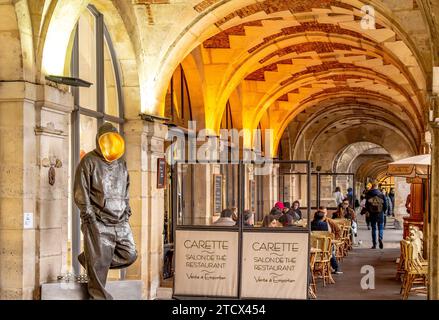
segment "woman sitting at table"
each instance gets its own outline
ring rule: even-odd
[[[337,211],[333,213],[332,219],[339,219],[343,218],[348,219],[352,221],[356,221],[356,216],[355,212],[349,205],[349,201],[347,198],[343,200],[343,201],[338,207]]]
[[[300,202],[296,200],[297,201],[294,201],[290,210],[289,209],[289,214],[292,216],[294,221],[297,221],[302,219],[302,214],[300,208]]]
[[[265,227],[269,227],[271,223],[272,225],[273,220],[277,220],[275,221],[278,222],[280,217],[283,215],[282,211],[283,207],[283,203],[279,202],[278,202],[271,210],[269,215],[267,215],[264,217],[262,226]],[[279,205],[282,204],[282,206]]]

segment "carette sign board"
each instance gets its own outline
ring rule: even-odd
[[[238,232],[216,231],[204,231],[176,230],[176,245],[174,295],[189,296],[234,297],[238,296]]]
[[[241,294],[242,298],[297,299],[307,299],[308,281],[309,233],[276,233],[246,232],[243,235],[243,247],[242,276]]]

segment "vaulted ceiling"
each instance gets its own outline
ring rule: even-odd
[[[243,128],[253,129],[259,126],[272,129],[274,133],[273,143],[276,149],[282,136],[287,136],[294,149],[306,133],[314,137],[305,139],[317,141],[319,136],[331,131],[330,124],[341,130],[344,121],[350,125],[371,123],[388,128],[401,138],[409,153],[416,152],[425,130],[424,115],[425,94],[427,83],[425,72],[429,67],[419,50],[415,43],[423,43],[412,32],[426,27],[420,22],[411,30],[406,30],[399,25],[396,11],[404,9],[403,13],[415,13],[417,18],[420,13],[415,1],[398,6],[398,1],[385,1],[379,6],[374,6],[375,29],[367,29],[368,22],[363,2],[354,0],[334,1],[330,0],[283,1],[266,0],[240,8],[217,20],[215,26],[223,30],[206,40],[193,51],[189,59],[193,59],[202,80],[204,109],[207,128],[218,130],[226,103],[230,101],[235,124]],[[306,147],[298,153],[309,158],[312,147]],[[324,127],[317,119],[329,118]],[[318,130],[312,130],[313,125],[318,126]]]

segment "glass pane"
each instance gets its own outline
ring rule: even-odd
[[[97,119],[83,115],[80,115],[80,159],[87,153],[95,149],[96,145],[97,123]]]
[[[178,174],[177,179],[177,220],[178,225],[197,225],[237,227],[236,222],[238,214],[236,206],[228,206],[227,201],[231,204],[233,203],[233,196],[230,192],[227,196],[227,191],[238,188],[238,176],[232,178],[231,174],[239,172],[233,169],[234,165],[225,165],[222,170],[220,164],[177,164],[177,170]],[[228,173],[225,171],[227,166]],[[229,174],[229,178],[225,177]]]
[[[344,198],[349,198],[352,207],[354,206],[353,189],[353,175],[346,174],[346,175],[338,174],[320,174],[320,204],[326,207],[331,210],[336,210],[338,206]]]
[[[248,184],[245,193],[245,201],[246,205],[245,209],[253,213],[252,208],[256,207],[253,217],[254,217],[254,227],[307,227],[309,219],[308,212],[312,210],[307,205],[307,196],[308,182],[306,172],[307,169],[305,164],[281,163],[267,164],[261,165],[246,164]]]
[[[107,41],[105,41],[104,58],[104,71],[105,87],[104,85],[105,93],[105,113],[112,116],[119,117],[119,112],[118,95],[113,61],[109,50]]]
[[[93,110],[97,110],[96,75],[96,42],[95,19],[93,15],[86,9],[81,16],[78,23],[79,41],[79,77],[94,84],[89,88],[80,87],[79,92],[79,102],[81,107],[87,108]]]
[[[173,96],[174,102],[174,120],[179,119],[181,119],[181,115],[182,97],[181,92],[182,94],[182,87],[181,89],[182,84],[181,79],[181,67],[178,67],[174,73],[173,77],[173,81],[174,97]]]

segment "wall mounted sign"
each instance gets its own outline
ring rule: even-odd
[[[213,191],[213,196],[214,200],[213,205],[214,210],[213,215],[220,215],[220,214],[222,210],[223,190],[222,185],[222,175],[220,174],[214,174],[213,177],[214,184]]]
[[[174,295],[201,296],[230,297],[236,297],[238,288],[238,232],[217,231],[219,232],[203,231],[176,230],[175,267]]]
[[[162,189],[166,187],[166,162],[165,158],[158,158],[157,161],[157,189]]]
[[[307,299],[308,281],[307,277],[309,264],[308,262],[309,252],[308,248],[309,244],[309,237],[308,233],[276,233],[246,232],[243,234],[242,275],[241,294],[243,298],[294,299]]]
[[[26,229],[32,229],[34,224],[33,221],[33,213],[24,213],[23,218],[23,228]]]

